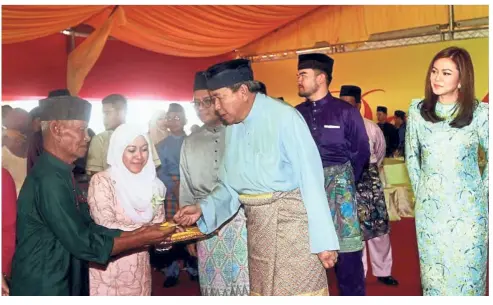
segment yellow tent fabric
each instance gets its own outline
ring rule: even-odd
[[[449,7],[444,5],[367,5],[365,6],[324,6],[316,9],[302,18],[279,29],[275,32],[240,49],[240,54],[244,56],[277,52],[296,49],[313,48],[316,43],[325,41],[330,44],[366,41],[372,34],[438,24],[448,24]],[[488,5],[482,5],[459,5],[454,7],[454,17],[456,21],[479,18],[489,16]]]

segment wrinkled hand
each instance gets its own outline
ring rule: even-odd
[[[191,243],[186,246],[187,248],[187,250],[191,256],[197,257],[196,243]]]
[[[324,268],[328,269],[334,267],[334,266],[337,262],[337,259],[338,255],[337,251],[324,251],[319,253],[318,252],[318,257],[322,263],[324,267]]]
[[[148,224],[145,224],[139,228],[132,231],[123,231],[120,236],[120,237],[124,237],[138,234],[145,231],[145,228],[149,226]]]
[[[134,231],[140,237],[141,236],[146,245],[154,245],[159,244],[163,242],[169,242],[171,235],[175,232],[176,228],[174,227],[164,228],[159,225],[161,224],[156,224],[149,226],[144,226]]]
[[[199,204],[194,204],[196,205],[192,205],[186,206],[178,210],[173,218],[176,223],[183,226],[189,226],[197,222],[200,217],[202,214],[202,212]]]
[[[9,288],[6,281],[4,277],[2,275],[2,296],[9,296],[10,292],[9,293]]]
[[[149,225],[145,224],[143,226],[137,229],[130,232],[131,236],[132,235],[138,234],[144,232]]]

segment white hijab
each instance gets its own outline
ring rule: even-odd
[[[154,209],[152,200],[154,195],[163,198],[165,193],[165,186],[157,177],[155,167],[153,161],[152,150],[149,146],[149,151],[148,161],[140,173],[136,174],[130,172],[124,164],[122,159],[125,149],[129,145],[139,136],[143,136],[149,144],[149,138],[145,132],[140,131],[138,127],[127,124],[121,124],[112,134],[110,140],[107,158],[107,162],[110,166],[109,171],[112,179],[116,182],[115,187],[117,198],[127,215],[136,223],[147,223],[151,221],[154,216]]]
[[[167,112],[165,111],[159,111],[153,115],[149,124],[149,132],[150,138],[153,144],[156,145],[167,137],[168,137],[169,133],[168,129],[162,129],[158,126],[157,122],[160,118],[164,118],[165,117]]]

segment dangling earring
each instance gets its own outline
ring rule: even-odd
[[[461,89],[461,84],[459,84],[458,87],[458,89]]]

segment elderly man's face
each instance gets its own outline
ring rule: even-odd
[[[228,125],[236,124],[241,122],[240,115],[245,109],[248,98],[246,94],[247,91],[246,86],[243,85],[235,92],[228,88],[222,88],[212,91],[211,94],[214,100],[214,104],[215,110],[220,116],[223,122],[224,122]]]
[[[74,159],[81,158],[85,156],[88,148],[88,143],[90,139],[87,130],[88,125],[87,122],[80,120],[74,120],[72,121],[59,121],[60,123],[55,129],[56,136],[59,140],[60,149],[64,151],[67,155]]]

